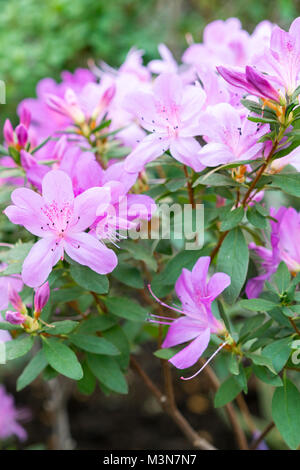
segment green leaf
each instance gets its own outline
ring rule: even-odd
[[[254,364],[253,367],[253,371],[256,376],[262,381],[266,383],[275,387],[279,387],[283,385],[282,378],[281,380],[280,376],[274,374],[267,368],[266,367]]]
[[[239,363],[235,354],[232,353],[230,356],[229,362],[228,365],[229,371],[234,375],[238,375],[239,373]]]
[[[242,232],[239,228],[235,228],[228,233],[223,242],[218,255],[217,266],[217,271],[227,273],[231,279],[231,284],[223,293],[224,298],[227,302],[232,304],[238,296],[245,281],[248,269],[249,255],[248,247]]]
[[[78,347],[83,350],[96,354],[111,355],[109,356],[119,355],[120,353],[118,349],[110,342],[104,338],[99,337],[91,335],[79,334],[74,334],[69,337],[69,340]]]
[[[109,315],[100,315],[102,316],[88,318],[88,319],[81,322],[79,327],[77,331],[81,333],[85,333],[88,334],[96,332],[101,332],[109,329],[116,324],[116,320]]]
[[[51,323],[51,326],[47,327],[44,328],[44,331],[52,335],[66,335],[72,332],[79,324],[79,322],[70,320],[63,320],[63,321]]]
[[[230,402],[243,390],[243,388],[241,384],[237,382],[237,381],[234,377],[230,377],[222,383],[219,388],[215,396],[214,400],[214,404],[216,408],[221,407]]]
[[[292,341],[291,338],[284,338],[282,339],[276,340],[271,343],[264,348],[262,352],[263,355],[270,358],[272,361],[274,368],[277,373],[283,368],[287,361],[289,357],[291,350],[291,345]]]
[[[139,321],[143,322],[147,318],[148,310],[142,307],[136,302],[128,298],[124,297],[107,297],[104,301],[109,311],[118,317],[125,318],[132,321]]]
[[[8,360],[12,360],[23,356],[28,353],[31,349],[33,345],[34,341],[34,339],[32,336],[26,335],[13,340],[9,341],[5,343],[6,359]]]
[[[267,221],[266,217],[261,214],[261,213],[257,211],[255,206],[253,207],[249,207],[247,211],[247,218],[250,223],[256,227],[260,228],[261,229],[266,229],[267,227]]]
[[[222,221],[220,231],[225,231],[230,230],[237,226],[242,221],[244,214],[244,209],[242,206],[232,211],[228,212],[226,216],[226,219]]]
[[[90,395],[94,392],[96,385],[96,379],[85,361],[82,365],[83,371],[84,374],[82,379],[77,382],[77,385],[79,392],[85,395]]]
[[[131,254],[132,258],[136,260],[143,261],[151,270],[156,271],[157,269],[157,264],[156,260],[153,255],[149,250],[148,246],[142,241],[144,240],[140,240],[138,245],[136,242],[128,240],[124,240],[122,243],[122,249],[124,248]]]
[[[48,363],[44,354],[43,350],[39,350],[38,352],[27,365],[19,377],[17,381],[17,392],[23,389],[37,378],[38,375],[44,370]]]
[[[243,321],[243,325],[240,331],[239,337],[239,341],[242,342],[251,334],[258,328],[262,325],[265,319],[266,318],[264,314],[259,314],[244,320]]]
[[[241,307],[245,308],[252,311],[259,312],[265,312],[269,311],[278,306],[277,304],[267,300],[263,299],[242,299],[240,303]]]
[[[128,394],[128,388],[127,383],[123,374],[120,369],[119,365],[112,357],[88,354],[87,357],[87,362],[89,367],[98,380],[111,390],[123,394]]]
[[[268,357],[264,356],[260,354],[256,354],[247,352],[246,354],[245,352],[246,357],[250,358],[253,362],[255,364],[259,366],[264,366],[268,368],[271,372],[275,374],[276,372],[273,365],[272,359]]]
[[[144,287],[144,282],[141,276],[140,272],[136,267],[130,266],[124,263],[119,263],[119,264],[114,270],[111,275],[118,280],[120,282],[130,287],[132,287],[138,289],[143,289]]]
[[[48,361],[52,368],[63,375],[75,380],[80,380],[83,376],[83,371],[81,365],[78,360],[75,353],[68,347],[63,343],[56,339],[52,338],[43,338],[43,348],[46,357]]]
[[[74,264],[70,266],[70,273],[75,282],[80,286],[85,289],[99,294],[103,294],[108,292],[109,288],[109,283],[107,277],[99,274],[94,271],[92,271],[89,267],[78,264]]]
[[[300,197],[300,181],[299,174],[297,173],[292,173],[290,174],[273,175],[272,178],[272,186],[276,186],[280,188],[288,194],[292,195],[293,196]]]
[[[110,329],[103,332],[103,337],[115,345],[117,349],[122,353],[115,358],[122,370],[126,370],[128,368],[130,357],[130,346],[129,341],[123,329],[119,325],[115,325],[114,327]]]
[[[282,293],[286,291],[290,283],[290,281],[291,277],[288,269],[285,263],[281,262],[278,267],[276,272],[273,276],[272,279],[273,281],[276,285],[280,293]]]
[[[225,175],[217,173],[212,173],[214,174],[204,175],[201,176],[194,182],[193,187],[196,187],[197,185],[216,186],[237,186],[238,184],[231,178]]]
[[[23,328],[19,325],[14,325],[7,322],[0,322],[0,330],[4,330],[11,331],[16,330],[20,330]]]
[[[161,359],[165,359],[168,360],[174,356],[176,352],[174,349],[168,348],[163,348],[165,349],[160,349],[154,352],[154,356],[155,356]]]
[[[285,441],[291,449],[297,449],[300,443],[300,394],[297,388],[290,380],[286,379],[284,382],[284,386],[276,389],[272,401],[272,415],[275,423],[280,433]]]

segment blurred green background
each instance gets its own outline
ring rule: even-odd
[[[34,96],[36,83],[42,78],[48,76],[58,79],[61,71],[65,69],[72,70],[80,65],[85,66],[88,58],[101,59],[114,66],[119,66],[130,48],[134,45],[144,50],[146,60],[157,56],[157,43],[164,42],[171,48],[178,59],[186,45],[185,36],[187,32],[191,33],[196,41],[200,41],[205,24],[218,18],[225,19],[231,16],[239,17],[245,29],[252,31],[256,24],[263,19],[268,19],[284,27],[288,26],[291,20],[300,14],[300,0],[252,0],[248,2],[236,0],[227,1],[215,0],[44,0],[0,0],[0,78],[6,82],[7,92],[7,105],[2,107],[1,120],[8,115],[14,119],[15,109],[20,100],[28,96]]]

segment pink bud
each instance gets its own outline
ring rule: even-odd
[[[113,84],[105,91],[102,97],[102,100],[101,100],[104,106],[107,107],[110,103],[114,97],[116,92],[116,86],[117,85]]]
[[[9,119],[6,119],[3,129],[3,132],[4,138],[8,146],[9,145],[14,144],[14,131],[11,123]]]
[[[37,165],[37,162],[33,155],[32,155],[24,150],[21,150],[20,152],[20,156],[21,164],[25,171],[26,171],[33,167]]]
[[[30,125],[31,121],[31,114],[29,110],[24,106],[23,106],[20,113],[20,123],[22,124],[28,129]]]
[[[5,317],[6,321],[14,325],[17,325],[25,323],[26,317],[19,312],[7,311]]]
[[[58,140],[54,148],[54,152],[53,150],[54,155],[54,159],[61,161],[64,154],[66,150],[67,144],[67,137],[64,135]]]
[[[23,124],[19,124],[16,128],[16,132],[18,143],[21,147],[24,147],[26,145],[28,138],[28,133],[26,128]]]
[[[22,312],[24,309],[24,305],[22,300],[20,296],[17,292],[17,291],[12,288],[10,284],[9,287],[9,291],[8,293],[9,301],[12,305],[17,311]]]
[[[35,313],[40,313],[49,300],[50,292],[49,283],[47,282],[43,284],[43,285],[36,289],[36,291],[34,299],[34,303]]]

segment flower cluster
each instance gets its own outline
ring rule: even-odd
[[[13,189],[4,210],[5,236],[11,236],[13,223],[27,242],[13,245],[1,242],[0,308],[6,321],[2,322],[2,342],[12,338],[29,338],[24,355],[38,337],[42,345],[40,362],[73,379],[80,380],[89,374],[106,389],[126,394],[127,386],[124,377],[130,353],[123,344],[136,339],[138,330],[131,322],[140,321],[143,331],[138,340],[157,335],[165,357],[179,370],[192,367],[209,348],[213,359],[221,349],[224,355],[230,352],[230,373],[240,378],[233,391],[247,390],[247,380],[251,373],[270,384],[281,385],[281,368],[296,368],[290,364],[294,338],[299,336],[300,215],[293,206],[300,195],[299,175],[300,163],[299,141],[300,93],[300,17],[293,21],[288,32],[266,21],[259,24],[252,34],[245,32],[236,18],[207,24],[202,43],[189,44],[179,65],[165,44],[158,45],[160,58],[143,64],[143,51],[131,49],[119,70],[102,63],[70,73],[63,71],[60,84],[47,77],[38,84],[36,98],[26,98],[18,107],[19,123],[15,128],[8,119],[4,125],[0,164],[1,190]],[[157,223],[159,203],[189,205],[194,215],[200,203],[205,205],[204,246],[199,246],[200,233],[195,233],[196,249],[193,253],[183,248],[185,240],[150,240],[151,224]],[[269,357],[273,342],[284,341],[286,347],[281,367]],[[169,306],[177,317],[162,313],[169,305],[158,298],[170,296],[174,288],[182,306]],[[116,333],[103,337],[110,328],[119,328],[123,337],[113,341]],[[140,239],[128,240],[130,231],[141,234]],[[143,289],[145,279],[149,285],[152,296]],[[66,361],[57,361],[64,353],[69,357]],[[117,296],[124,292],[135,299]],[[169,328],[161,342],[164,326]],[[270,321],[262,324],[270,311]],[[148,323],[144,322],[149,308]]]

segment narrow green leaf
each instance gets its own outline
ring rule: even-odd
[[[87,362],[89,367],[98,380],[111,390],[123,394],[128,394],[128,388],[127,383],[123,374],[120,369],[119,364],[112,358],[107,356],[93,355],[89,353],[87,356]]]
[[[63,375],[75,380],[80,380],[83,376],[83,371],[81,365],[78,360],[75,353],[68,347],[63,343],[56,339],[52,338],[43,338],[43,348],[46,357],[48,361],[52,368]]]
[[[79,334],[74,334],[69,337],[69,340],[78,347],[83,350],[96,354],[100,354],[112,356],[119,355],[120,353],[118,349],[110,342],[104,338],[99,337],[91,335]]]
[[[276,389],[272,401],[272,415],[275,423],[280,433],[285,441],[291,449],[297,449],[300,443],[300,394],[297,388],[290,380],[286,379],[284,382],[284,386]]]
[[[44,354],[43,350],[39,350],[38,352],[27,365],[20,376],[17,381],[17,392],[23,389],[36,379],[39,374],[44,370],[48,363]]]

